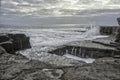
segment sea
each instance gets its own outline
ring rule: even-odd
[[[30,27],[24,26],[18,27],[14,26],[10,27],[12,26],[2,27],[0,29],[0,33],[22,33],[30,37],[30,41],[32,48],[20,51],[19,52],[24,55],[27,56],[31,55],[32,53],[34,56],[34,53],[46,52],[50,49],[57,47],[62,46],[68,43],[76,41],[91,40],[99,38],[109,37],[108,36],[100,35],[99,30],[99,26],[87,25],[72,25],[68,24],[70,25],[57,25],[41,26],[34,27],[30,26],[32,27],[28,26]],[[64,57],[69,58],[75,59],[76,60],[83,61],[87,63],[91,63],[96,60],[92,58],[82,58],[68,54],[65,54]]]

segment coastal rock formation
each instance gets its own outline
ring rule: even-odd
[[[31,48],[29,40],[31,38],[28,37],[24,34],[8,34],[8,37],[13,40],[12,43],[13,41],[14,50],[21,50],[29,48]]]
[[[118,27],[116,35],[116,39],[115,42],[120,43],[120,27]],[[118,23],[120,26],[120,18],[117,18]]]
[[[84,63],[81,61],[76,61],[64,58],[65,57],[59,56],[60,57],[47,53],[39,53],[39,55],[34,56],[35,58],[39,58],[38,60],[30,59],[29,57],[29,59],[24,56],[20,54],[11,54],[7,53],[3,47],[0,47],[0,80],[120,80],[120,67],[119,69],[120,63],[120,59],[114,58],[104,58],[96,59],[96,61],[90,64]],[[66,64],[66,62],[70,63],[74,63],[70,65],[68,64]],[[56,63],[59,62],[59,65],[53,63]],[[61,65],[62,64],[64,65]]]
[[[6,52],[4,48],[0,46],[0,55],[4,54]]]
[[[118,26],[100,26],[100,34],[103,35],[115,35],[116,29],[117,31]]]
[[[2,42],[9,41],[9,37],[5,35],[0,35],[0,44]]]
[[[10,53],[5,53],[1,55],[0,58],[0,80],[61,80],[58,78],[61,78],[63,74],[64,73],[62,69],[56,69],[58,68],[54,66],[56,65],[51,65],[47,63],[42,62],[35,60],[30,60],[24,56],[20,55],[21,54],[17,55],[9,54]],[[0,50],[1,52],[1,48]]]
[[[118,23],[120,26],[120,16],[119,18],[117,18]]]
[[[120,43],[120,28],[118,28],[117,31],[116,38],[115,42]]]
[[[32,47],[30,46],[29,37],[25,36],[27,35],[21,34],[0,34],[0,47],[1,45],[4,49],[5,48],[6,51],[10,53],[13,53],[18,50],[21,50]]]
[[[101,58],[103,59],[99,59],[95,61],[95,62],[91,64],[87,64],[82,66],[79,66],[75,68],[76,67],[70,68],[64,69],[64,70],[66,74],[64,74],[64,80],[120,80],[120,75],[119,77],[120,73],[120,67],[119,69],[120,63],[120,59],[108,58]]]
[[[120,80],[120,67],[119,69],[120,63],[120,59],[109,58],[105,58],[97,59],[94,63],[88,64],[79,65],[79,62],[77,66],[66,66],[68,67],[59,66],[59,67],[55,65],[43,62],[36,60],[30,60],[24,56],[19,54],[17,55],[10,54],[5,52],[5,53],[0,56],[0,80]]]
[[[102,35],[106,35],[104,34],[108,35],[112,34],[112,27],[108,29],[107,27],[100,27],[100,32]]]

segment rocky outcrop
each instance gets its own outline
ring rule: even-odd
[[[66,66],[68,67],[59,66],[59,67],[55,65],[47,63],[46,61],[46,63],[36,60],[30,60],[24,56],[20,55],[21,54],[15,55],[4,52],[4,54],[0,55],[0,80],[120,80],[120,70],[119,65],[120,67],[120,59],[110,58],[104,58],[98,59],[93,63],[89,64],[85,64],[79,65],[79,63],[75,66]]]
[[[4,48],[0,46],[0,55],[5,54],[3,53],[7,53],[6,52]]]
[[[116,29],[117,31],[118,26],[100,26],[100,34],[103,35],[115,35]]]
[[[9,37],[5,35],[0,35],[0,44],[2,42],[9,41]]]
[[[88,64],[81,66],[70,68],[64,69],[65,74],[64,75],[64,80],[120,80],[120,75],[119,77],[120,73],[120,67],[119,69],[120,64],[120,60],[119,59],[109,58],[104,58],[96,60],[94,63],[90,64]]]
[[[118,17],[117,19],[119,26],[120,24],[120,17]]]
[[[89,40],[86,40],[82,41],[78,41],[72,42],[60,47],[60,48],[54,50],[49,52],[49,53],[63,56],[65,54],[69,54],[82,58],[80,57],[85,58],[95,58],[110,57],[115,57],[113,56],[118,55],[118,52],[115,47],[107,45],[99,44]],[[111,41],[109,40],[105,39],[107,40],[103,40],[99,39],[103,42],[101,43],[108,41],[106,42]]]
[[[120,44],[120,27],[117,28],[116,38],[115,42],[116,42]],[[117,18],[118,23],[120,26],[120,18]]]
[[[30,60],[24,56],[23,56],[19,54],[20,55],[15,55],[7,53],[5,53],[1,55],[0,58],[0,80],[60,80],[61,76],[62,78],[63,73],[64,73],[62,69],[56,69],[58,68],[54,65],[51,65],[47,63],[42,62],[35,60]],[[1,48],[0,50],[1,52]]]
[[[10,53],[14,53],[15,51],[20,50],[26,49],[32,47],[30,46],[29,37],[25,36],[27,35],[21,34],[0,34],[0,47],[1,45],[4,49],[5,48],[6,51]]]
[[[118,28],[117,31],[115,42],[120,43],[120,28]]]
[[[24,34],[8,34],[8,37],[13,40],[12,43],[13,41],[14,50],[21,50],[29,48],[31,48],[29,39],[31,39]]]

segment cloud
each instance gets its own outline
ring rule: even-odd
[[[120,0],[3,0],[2,3],[2,12],[4,16],[4,14],[9,15],[27,16],[39,17],[46,16],[90,16],[90,15],[94,16],[104,14],[111,14],[109,13],[114,14],[115,12],[115,14],[120,12]]]

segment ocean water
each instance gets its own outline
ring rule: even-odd
[[[31,29],[19,29],[15,28],[17,29],[13,28],[0,28],[0,33],[23,33],[30,37],[30,41],[32,48],[30,49],[24,50],[19,52],[25,55],[26,56],[32,55],[33,54],[34,56],[34,53],[46,52],[53,48],[60,46],[61,46],[70,42],[84,40],[90,40],[98,38],[108,37],[106,36],[100,35],[99,32],[99,27],[95,26],[93,27],[88,28],[84,27],[70,28],[47,28]],[[84,61],[88,63],[90,63],[94,61],[94,59],[84,59],[77,57],[69,55],[65,55],[65,57],[72,58],[77,60]]]

